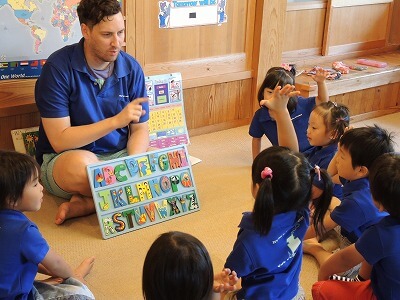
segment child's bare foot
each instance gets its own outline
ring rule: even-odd
[[[55,277],[48,277],[48,278],[41,280],[38,281],[51,285],[57,285],[63,282],[64,280],[63,278]]]
[[[324,250],[324,249],[321,244],[320,244],[316,238],[309,238],[311,239],[304,240],[303,243],[303,251],[304,253],[313,255],[315,252],[315,250]]]
[[[90,272],[94,264],[95,258],[96,257],[89,257],[91,258],[87,258],[84,260],[82,262],[74,271],[74,277],[82,282],[86,281],[84,279]]]
[[[65,202],[60,205],[55,220],[55,224],[60,225],[66,220],[71,218],[83,216],[91,214],[95,212],[95,208],[93,198],[79,195],[73,195],[69,202]]]

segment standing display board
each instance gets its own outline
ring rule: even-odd
[[[99,162],[87,166],[87,171],[101,231],[102,237],[106,239],[137,230],[155,224],[173,219],[199,210],[200,206],[195,185],[186,145],[179,145],[142,154],[124,157],[108,161]]]
[[[183,101],[182,78],[180,73],[171,73],[173,74],[168,74],[149,76],[146,77],[146,86],[149,102],[150,111],[149,124],[150,146],[157,148],[163,148],[190,143],[186,124]]]

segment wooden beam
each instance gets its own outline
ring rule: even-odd
[[[256,9],[258,12],[255,22],[255,36],[254,49],[259,49],[254,51],[253,56],[253,67],[255,75],[255,79],[253,83],[252,92],[254,96],[253,103],[253,110],[258,109],[257,94],[258,89],[264,79],[268,69],[274,66],[279,66],[282,62],[282,54],[284,38],[284,32],[282,29],[285,23],[287,5],[287,1],[279,0],[258,0]]]
[[[287,4],[287,10],[288,12],[291,11],[306,10],[311,9],[321,9],[326,8],[326,1],[322,0],[318,1],[300,2],[291,2]]]
[[[393,0],[350,0],[352,1],[346,0],[332,0],[332,7],[338,8],[339,7],[357,6],[364,5],[378,4],[389,3],[393,2]]]

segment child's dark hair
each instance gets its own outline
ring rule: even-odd
[[[324,230],[322,223],[325,214],[329,207],[332,195],[332,182],[330,177],[325,170],[317,170],[310,165],[308,161],[302,153],[295,152],[285,147],[277,146],[273,146],[264,150],[254,159],[252,167],[252,185],[259,184],[259,188],[257,193],[253,210],[254,223],[256,230],[262,234],[266,234],[270,231],[274,215],[281,213],[300,210],[308,207],[311,200],[312,181],[318,172],[324,183],[324,187],[322,195],[313,202],[315,209],[313,215],[313,224],[318,234],[322,234]],[[272,170],[272,176],[263,176],[262,173],[267,167]]]
[[[295,83],[295,76],[296,72],[294,67],[289,71],[281,67],[271,67],[267,72],[266,76],[259,89],[257,97],[259,102],[264,99],[264,90],[267,88],[274,90],[277,85],[283,87],[287,84],[294,85]],[[289,99],[287,106],[289,112],[292,112],[295,108],[297,104],[297,96],[294,96]]]
[[[92,28],[103,20],[103,19],[121,12],[121,7],[120,3],[116,0],[81,0],[77,8],[77,13],[79,18],[80,24],[86,24],[90,28]]]
[[[375,201],[381,203],[387,212],[393,217],[400,219],[400,153],[388,153],[380,156],[379,159],[375,160],[370,169],[369,176],[371,194]]]
[[[21,198],[25,187],[28,182],[34,178],[39,176],[40,172],[40,168],[35,159],[25,154],[14,151],[0,150],[0,169],[1,173],[0,178],[0,209],[4,209],[10,207],[15,206],[16,202]]]
[[[329,101],[328,102],[324,102],[314,107],[313,112],[314,112],[323,118],[324,124],[327,130],[328,131],[332,131],[332,137],[331,144],[337,144],[341,136],[344,134],[346,127],[349,127],[350,119],[349,110],[347,106],[333,102]]]
[[[394,151],[392,133],[391,133],[375,124],[374,126],[371,126],[356,128],[346,131],[340,139],[339,145],[347,150],[351,156],[353,169],[359,166],[364,166],[369,169],[372,164],[375,160],[377,158],[383,154],[392,152]]]
[[[146,256],[143,267],[142,286],[143,295],[146,300],[169,300],[182,299],[207,300],[211,298],[214,278],[212,263],[208,252],[203,244],[198,239],[191,235],[183,232],[172,231],[160,235],[152,244]]]

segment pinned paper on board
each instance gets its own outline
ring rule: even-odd
[[[226,7],[226,0],[201,0],[197,1],[179,0],[158,1],[159,13],[158,17],[159,21],[159,28],[174,28],[194,26],[220,24],[227,22]]]

